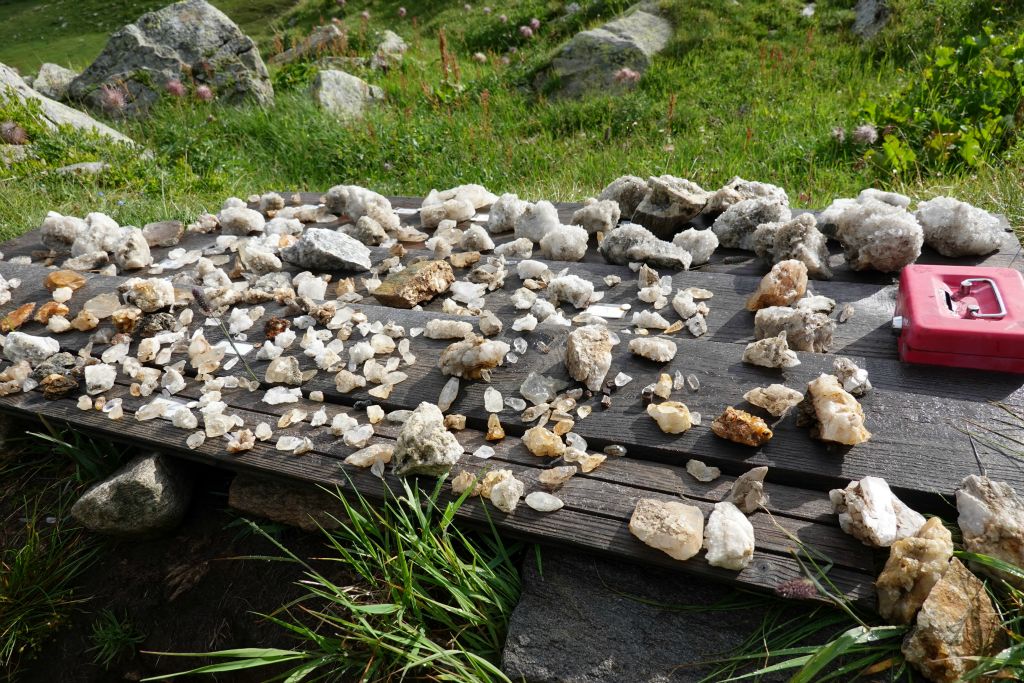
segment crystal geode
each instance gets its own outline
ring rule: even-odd
[[[423,401],[408,417],[401,429],[392,456],[394,473],[400,476],[419,474],[430,475],[442,475],[449,471],[462,455],[463,449],[454,435],[445,428],[443,415],[436,405]]]
[[[835,225],[835,237],[843,244],[847,263],[854,270],[874,269],[883,272],[897,272],[905,266],[916,261],[920,254],[925,235],[918,221],[904,208],[890,204],[868,196],[855,199],[837,199],[819,216],[819,225]]]
[[[914,215],[924,232],[924,240],[927,245],[946,257],[982,256],[999,250],[1002,245],[1008,226],[1005,220],[977,207],[950,197],[938,197],[919,204]]]

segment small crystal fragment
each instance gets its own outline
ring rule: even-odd
[[[186,440],[186,444],[188,448],[193,450],[197,449],[203,445],[206,439],[206,434],[201,430],[190,435]]]
[[[487,387],[484,394],[484,406],[486,411],[490,413],[500,413],[504,406],[501,393],[496,389],[492,387]]]
[[[540,457],[556,457],[563,454],[565,450],[565,445],[559,436],[544,427],[539,426],[528,429],[523,435],[522,440],[524,446],[534,455]]]
[[[721,474],[720,468],[707,466],[704,462],[694,459],[689,459],[686,464],[686,469],[688,473],[700,482],[706,483],[716,480]]]
[[[668,399],[671,393],[672,387],[673,386],[672,377],[666,373],[661,373],[654,387],[653,391],[654,395],[662,399]]]
[[[665,363],[672,360],[675,356],[677,351],[677,347],[675,343],[668,339],[655,337],[638,337],[631,340],[629,344],[629,350],[634,354],[655,362]]]
[[[768,466],[754,467],[736,479],[729,494],[729,501],[736,505],[741,511],[747,514],[751,514],[760,507],[768,505],[769,497],[765,492],[763,482],[768,471]]]
[[[690,429],[692,425],[689,409],[682,403],[674,401],[666,401],[658,404],[652,403],[647,406],[647,413],[655,420],[662,432],[669,434],[680,434]]]
[[[438,408],[445,413],[451,406],[455,400],[458,394],[460,382],[458,377],[452,376],[446,383],[440,393],[437,403]]]
[[[505,432],[496,413],[490,413],[488,420],[488,430],[485,438],[490,441],[499,441],[505,438]]]
[[[513,476],[508,476],[497,483],[491,488],[489,497],[493,505],[498,509],[507,514],[511,514],[517,506],[520,499],[523,495],[525,491],[525,485]]]
[[[738,571],[744,569],[751,561],[755,547],[754,529],[751,523],[736,506],[727,501],[716,503],[708,519],[704,532],[704,545],[707,549],[706,560],[712,566],[721,567]]]
[[[732,407],[727,407],[723,413],[712,422],[711,429],[718,436],[734,442],[749,446],[758,447],[763,445],[771,439],[773,434],[763,419]]]
[[[548,493],[539,491],[534,491],[526,496],[525,501],[528,507],[538,512],[553,512],[561,509],[564,505],[562,500]]]
[[[782,417],[793,407],[799,404],[803,400],[804,395],[781,384],[772,384],[766,387],[758,387],[750,390],[744,394],[743,398],[753,405],[760,407],[776,417]]]
[[[686,383],[689,389],[694,392],[698,391],[700,387],[700,383],[698,377],[694,374],[690,373],[686,378]]]
[[[495,455],[495,450],[491,446],[485,445],[480,445],[472,454],[474,457],[482,459],[489,459]]]

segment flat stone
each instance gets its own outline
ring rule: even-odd
[[[675,610],[673,605],[710,606],[735,594],[735,588],[690,577],[682,581],[678,573],[616,560],[604,559],[573,551],[542,547],[540,566],[532,556],[522,564],[522,594],[511,618],[502,658],[502,671],[515,682],[529,683],[696,683],[710,675],[715,667],[704,662],[735,649],[760,628],[763,610]],[[786,619],[808,614],[811,608],[793,602],[785,608]],[[789,680],[790,671],[762,677],[765,683]]]
[[[229,506],[246,514],[253,515],[299,528],[308,532],[316,532],[319,528],[336,529],[344,517],[344,510],[337,498],[314,485],[293,484],[240,474],[231,481],[228,492],[228,502]]]
[[[76,520],[91,531],[114,536],[131,537],[149,537],[174,528],[184,516],[190,498],[191,484],[178,463],[160,454],[155,453],[136,458],[105,480],[93,486],[72,506],[71,513]]]
[[[438,260],[429,260],[415,263],[399,272],[388,275],[374,291],[373,295],[382,305],[408,309],[430,300],[435,296],[446,291],[454,280],[453,270],[447,262]]]
[[[357,240],[340,232],[321,228],[308,228],[296,243],[281,251],[281,258],[285,261],[301,267],[316,271],[352,270],[361,271],[369,270],[371,263],[369,249]]]

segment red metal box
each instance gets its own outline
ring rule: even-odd
[[[907,362],[1019,373],[1024,373],[1024,277],[1015,269],[986,267],[965,267],[938,265],[911,265],[902,269],[893,327],[898,336],[899,358]]]

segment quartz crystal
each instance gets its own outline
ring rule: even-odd
[[[808,278],[806,265],[799,260],[785,260],[774,265],[769,273],[764,276],[760,282],[758,289],[748,300],[746,305],[747,310],[754,311],[770,306],[787,306],[799,300],[806,292]]]
[[[743,362],[759,366],[771,368],[786,368],[798,366],[800,362],[795,352],[789,349],[785,332],[781,332],[778,336],[755,341],[746,346],[742,357]]]
[[[426,325],[424,329],[424,336],[431,339],[463,339],[469,336],[473,333],[473,327],[471,323],[462,321],[435,319],[431,319]]]
[[[730,492],[728,500],[734,504],[742,513],[751,514],[762,506],[766,506],[769,502],[769,496],[764,490],[764,481],[769,467],[761,466],[753,468],[737,478],[734,482]]]
[[[994,481],[984,476],[971,475],[965,478],[956,492],[956,502],[959,515],[957,520],[963,536],[963,543],[968,551],[993,557],[1018,567],[1024,567],[1024,545],[1020,542],[1024,534],[1024,501],[1008,483]],[[993,569],[986,569],[987,572],[1018,587],[1024,586],[1024,579]]]
[[[818,378],[809,383],[805,399],[801,404],[797,424],[810,426],[812,437],[821,440],[851,446],[868,441],[872,436],[864,426],[865,420],[863,410],[859,402],[841,386],[838,379],[832,375],[821,374]]]
[[[548,493],[539,491],[534,491],[527,495],[525,499],[527,506],[536,511],[544,513],[557,511],[564,506],[563,501],[557,497]]]
[[[565,450],[565,445],[562,440],[558,435],[542,426],[537,426],[527,430],[523,435],[522,440],[525,447],[534,455],[540,457],[557,457],[563,454]]]
[[[647,413],[655,420],[662,432],[669,434],[680,434],[690,429],[692,425],[688,408],[682,403],[671,401],[666,401],[658,404],[652,403],[647,406]]]
[[[715,221],[712,227],[722,247],[750,250],[754,249],[753,236],[756,228],[762,224],[789,221],[793,215],[786,202],[777,197],[755,197],[736,202],[728,207]]]
[[[711,426],[713,432],[719,437],[748,446],[758,447],[763,445],[771,439],[773,434],[763,419],[732,407],[727,407],[724,412],[715,419]]]
[[[738,571],[744,569],[751,561],[755,546],[754,530],[746,516],[731,502],[724,501],[716,503],[708,519],[704,532],[704,546],[707,550],[706,558],[709,565]]]
[[[595,289],[593,283],[577,275],[567,274],[554,278],[549,282],[547,290],[549,296],[555,304],[563,302],[572,304],[576,309],[584,309],[595,299]]]
[[[60,345],[58,341],[49,337],[35,336],[15,331],[8,334],[3,345],[4,357],[14,363],[25,361],[33,365],[40,363],[60,351]]]
[[[945,257],[981,256],[997,251],[1002,246],[1008,225],[1005,220],[979,208],[950,197],[938,197],[919,204],[914,215],[923,230],[925,243]]]
[[[697,266],[707,263],[719,245],[719,239],[713,230],[689,228],[675,235],[671,241],[674,245],[683,249],[690,253],[692,258],[691,266]]]
[[[443,375],[459,377],[466,379],[489,379],[489,370],[502,364],[504,358],[510,349],[509,344],[499,341],[486,339],[475,334],[461,341],[451,344],[441,354],[438,365]]]
[[[836,325],[835,321],[825,314],[802,308],[792,308],[785,306],[772,306],[756,311],[754,333],[757,339],[777,337],[781,333],[786,332],[788,346],[794,350],[821,353],[829,352],[833,343],[833,336]]]
[[[638,337],[631,340],[629,344],[629,350],[634,354],[655,362],[663,363],[670,361],[675,357],[677,350],[676,344],[668,339],[656,337]]]
[[[291,389],[279,386],[268,389],[261,401],[270,405],[276,405],[288,403],[296,403],[301,397],[301,390],[298,388]]]
[[[444,417],[438,406],[424,401],[416,408],[403,425],[394,452],[394,472],[400,476],[415,474],[438,475],[446,473],[459,459],[463,451],[462,447],[456,439],[444,426]]]
[[[605,233],[613,229],[617,224],[621,216],[621,210],[618,202],[609,199],[599,200],[590,197],[585,202],[583,207],[574,212],[570,222],[573,224],[582,226],[589,234]]]
[[[695,479],[700,482],[707,483],[716,479],[722,476],[722,471],[716,467],[709,467],[699,460],[686,460],[686,471]]]
[[[517,506],[525,491],[525,484],[513,476],[510,476],[495,484],[491,489],[489,497],[493,505],[499,510],[507,514],[511,514]]]
[[[580,261],[586,253],[589,236],[585,228],[575,225],[558,225],[548,231],[539,241],[541,253],[545,258],[558,261]]]
[[[485,438],[490,441],[499,441],[505,438],[505,432],[496,413],[489,414],[488,423],[488,429]]]
[[[904,207],[894,205],[863,195],[855,199],[837,199],[819,216],[819,224],[823,226],[831,225],[835,226],[835,237],[843,244],[847,263],[854,270],[874,269],[884,272],[897,272],[920,256],[924,235],[921,225]]]
[[[498,413],[503,409],[504,405],[501,393],[492,387],[487,387],[484,393],[484,402],[485,410],[490,413]]]
[[[678,560],[687,560],[698,553],[702,545],[704,528],[703,514],[698,507],[675,501],[664,501],[648,498],[643,498],[637,501],[629,523],[630,532],[641,541],[650,546],[661,551]]]
[[[912,536],[894,541],[890,548],[890,554],[885,566],[876,582],[880,615],[891,624],[910,624],[929,593],[949,568],[954,549],[950,532],[944,526],[940,517],[932,517]]]
[[[853,481],[844,489],[832,489],[828,495],[843,531],[853,536],[865,544],[874,547],[890,547],[894,541],[915,535],[925,522],[924,517],[908,507],[893,494],[885,479],[869,476],[857,481]]]
[[[85,367],[84,372],[87,394],[94,395],[99,394],[108,390],[113,387],[116,377],[117,371],[115,367],[107,364],[98,364]],[[8,336],[8,345],[10,342],[10,338],[13,334]]]
[[[575,380],[582,381],[592,391],[600,391],[611,364],[613,343],[607,327],[600,325],[588,325],[573,330],[568,336],[565,358],[569,373]]]
[[[805,395],[781,384],[772,384],[766,387],[757,387],[746,392],[742,397],[753,405],[760,407],[776,417],[782,417],[792,408],[800,403]]]
[[[845,357],[839,357],[834,360],[833,365],[836,377],[842,385],[843,389],[856,397],[861,397],[870,391],[872,387],[866,370],[859,367],[850,359]]]
[[[564,465],[542,470],[538,477],[539,484],[552,490],[556,490],[562,487],[572,477],[577,473],[577,467],[570,465]]]

